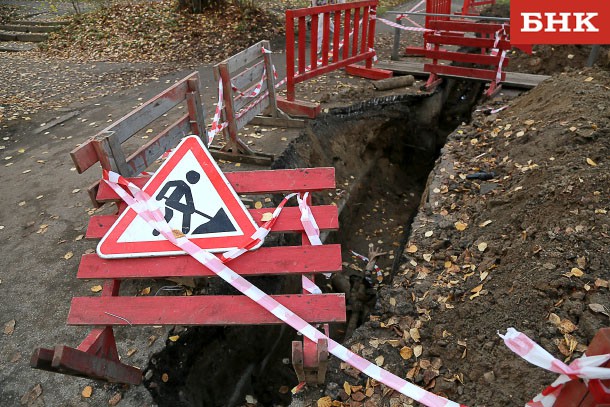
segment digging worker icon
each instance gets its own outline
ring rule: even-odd
[[[191,219],[194,214],[204,217],[207,221],[193,231],[193,234],[198,234],[235,231],[235,229],[225,212],[223,208],[219,209],[215,216],[210,216],[196,209],[191,188],[188,184],[195,185],[200,179],[200,174],[192,170],[187,172],[186,177],[186,182],[182,180],[175,180],[167,182],[155,197],[157,201],[165,200],[165,213],[164,217],[168,224],[174,215],[174,211],[179,211],[182,215],[182,225],[181,229],[182,233],[187,234],[191,231]],[[168,197],[166,195],[170,188],[175,188]],[[158,236],[160,232],[153,229],[153,235]]]

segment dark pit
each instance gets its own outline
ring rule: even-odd
[[[395,95],[373,99],[345,107],[331,109],[310,124],[274,163],[272,168],[294,168],[331,166],[336,169],[337,190],[333,193],[313,195],[317,202],[334,202],[340,209],[340,231],[322,235],[324,241],[342,244],[343,271],[329,280],[320,277],[316,282],[324,291],[343,292],[347,295],[348,324],[332,326],[331,335],[337,341],[345,340],[375,307],[377,290],[391,282],[410,231],[410,224],[417,211],[430,173],[448,134],[462,122],[468,120],[483,88],[471,82],[450,81],[444,89],[432,95]],[[228,326],[224,327],[176,327],[170,335],[180,335],[175,343],[168,338],[162,351],[152,356],[145,372],[145,384],[159,406],[238,406],[243,404],[266,406],[288,406],[291,401],[290,389],[298,383],[290,363],[291,341],[299,338],[292,328],[285,326]],[[269,294],[299,292],[300,279],[265,277],[250,280]],[[366,276],[364,272],[365,262],[353,256],[352,251],[367,256],[370,246],[388,252],[377,263],[384,276],[380,284],[374,276]],[[199,282],[197,293],[218,294],[235,294],[221,281]],[[298,237],[275,235],[265,243],[271,245],[294,243]],[[163,382],[164,373],[172,380]]]

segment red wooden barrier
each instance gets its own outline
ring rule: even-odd
[[[430,91],[441,82],[440,75],[492,81],[485,95],[491,96],[500,89],[500,82],[504,81],[506,74],[499,68],[506,65],[509,59],[505,57],[505,53],[512,49],[508,35],[510,28],[508,24],[482,23],[476,23],[461,21],[445,21],[435,20],[430,22],[430,27],[435,32],[426,32],[424,36],[427,42],[433,45],[434,49],[426,49],[424,54],[426,58],[432,59],[432,63],[424,64],[424,70],[431,74],[425,87]],[[441,50],[441,45],[451,45],[461,47],[476,48],[477,52],[471,53]],[[461,66],[439,64],[439,60],[446,60],[461,63]],[[475,37],[460,35],[458,33],[474,33]],[[475,65],[476,67],[462,65],[466,63]],[[495,53],[490,53],[493,48],[497,49]]]
[[[295,100],[295,84],[344,67],[349,74],[375,79],[383,79],[391,76],[392,72],[373,68],[375,27],[376,23],[374,18],[376,14],[377,0],[368,0],[349,3],[288,10],[286,12],[286,55],[287,77],[287,100],[278,99],[278,105],[289,114],[304,115],[313,118],[319,113],[319,105]],[[311,18],[310,31],[310,47],[307,51],[307,18]],[[298,28],[298,40],[295,48],[295,23]],[[321,18],[323,31],[318,33],[318,23]],[[321,46],[318,50],[318,40],[321,35]],[[365,61],[364,67],[354,64]]]
[[[215,277],[213,273],[189,256],[170,256],[147,258],[102,259],[96,254],[84,254],[77,275],[78,279],[104,279],[101,297],[73,297],[68,318],[68,325],[98,325],[77,348],[60,345],[53,348],[39,348],[34,351],[29,365],[35,368],[72,375],[123,383],[139,384],[142,379],[140,369],[120,362],[112,328],[117,325],[221,325],[282,323],[277,318],[243,295],[210,296],[206,295],[184,296],[138,296],[120,295],[119,288],[122,281],[130,279]],[[342,271],[341,246],[334,244],[311,246],[304,236],[300,246],[265,247],[245,254],[227,264],[236,272],[245,276],[278,275],[310,275]],[[238,194],[254,194],[335,190],[334,168],[312,168],[310,169],[274,170],[226,173],[227,178]],[[273,297],[310,323],[345,322],[346,314],[344,294],[303,294],[273,295]],[[292,361],[299,379],[312,383],[323,381],[328,355],[326,344],[321,341],[318,345],[307,342],[299,347],[304,351]],[[304,234],[299,208],[286,206],[271,232]],[[311,208],[320,230],[335,230],[339,228],[337,207],[332,205],[312,205]],[[91,218],[87,232],[87,238],[101,238],[116,220],[117,215],[96,215]],[[105,183],[97,191],[96,201],[112,203],[119,202],[119,197]],[[274,207],[249,211],[260,226],[263,213],[273,212]],[[147,176],[129,179],[141,187],[147,180]]]

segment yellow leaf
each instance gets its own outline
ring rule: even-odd
[[[591,159],[590,158],[586,158],[586,162],[591,166],[597,166],[597,163]]]
[[[100,285],[95,285],[90,288],[91,291],[95,293],[102,291],[102,286]]]
[[[478,225],[478,226],[482,228],[492,223],[492,220],[487,220],[483,222]]]
[[[455,227],[458,231],[462,231],[466,229],[468,225],[465,223],[461,221],[458,221],[454,223]]]
[[[480,274],[480,281],[481,281],[485,280],[489,273],[490,272],[485,271]]]
[[[317,403],[317,407],[331,407],[332,405],[332,401],[330,397],[328,396],[326,396],[319,399],[318,399]]]
[[[68,260],[74,256],[73,252],[70,251],[68,252],[63,256],[64,258],[64,259]]]
[[[374,388],[370,387],[366,389],[365,394],[367,397],[371,397],[374,393]]]
[[[351,395],[351,386],[346,380],[343,385],[343,388],[346,393],[348,396]]]
[[[382,366],[384,362],[384,356],[381,355],[376,358],[375,357],[375,362],[377,366]]]
[[[90,398],[92,394],[93,390],[91,386],[87,386],[82,390],[81,395],[85,398]]]
[[[548,318],[549,322],[550,322],[555,325],[559,325],[561,322],[561,318],[557,315],[553,313],[551,313]]]
[[[413,245],[411,245],[407,247],[406,250],[407,253],[413,253],[417,252],[418,249],[417,246]]]
[[[181,337],[178,335],[174,335],[167,338],[171,341],[174,342],[179,341],[177,340]]]
[[[419,330],[416,328],[410,328],[409,331],[409,333],[411,337],[415,342],[419,342],[421,337],[420,336]]]
[[[169,378],[168,374],[167,373],[163,373],[161,379],[164,383],[168,382]]]
[[[413,349],[413,353],[416,358],[418,358],[423,352],[423,347],[420,345],[416,345]]]
[[[270,212],[266,212],[268,213],[264,213],[261,218],[261,221],[264,222],[270,221],[273,218],[273,214]]]
[[[25,151],[25,149],[21,148],[18,150],[18,154],[19,153],[23,154]]]
[[[153,129],[147,129],[146,131],[147,135],[148,133],[152,133],[153,131]]]
[[[410,347],[406,346],[400,350],[400,354],[402,358],[406,360],[410,359],[413,355],[413,351]]]
[[[256,203],[255,201],[254,207],[257,209],[261,209],[263,206],[262,202],[258,201]]]
[[[423,254],[423,259],[428,262],[432,259],[432,254]]]
[[[569,273],[565,273],[564,276],[569,277],[581,277],[584,275],[583,271],[578,268],[572,268],[570,272]]]
[[[137,352],[137,349],[136,348],[132,348],[128,350],[126,354],[127,354],[128,357],[130,357]]]
[[[480,292],[482,290],[483,286],[483,284],[481,284],[477,286],[472,289],[471,292],[476,293]]]
[[[433,231],[426,231],[424,235],[426,237],[431,237],[433,235]]]
[[[565,334],[567,333],[571,333],[579,328],[568,319],[562,319],[558,327],[561,332]]]
[[[479,243],[477,247],[480,252],[484,252],[488,246],[486,242],[482,242],[480,243]]]
[[[146,295],[150,294],[151,288],[152,287],[147,287],[143,289],[142,289],[140,293],[142,295]]]

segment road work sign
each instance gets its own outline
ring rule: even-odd
[[[165,219],[176,233],[182,233],[201,248],[214,252],[221,252],[245,245],[257,228],[249,213],[199,138],[195,136],[189,136],[184,139],[147,183],[143,189],[162,212]],[[127,208],[99,243],[97,250],[99,256],[105,258],[140,257],[184,254],[164,238],[132,209]]]

